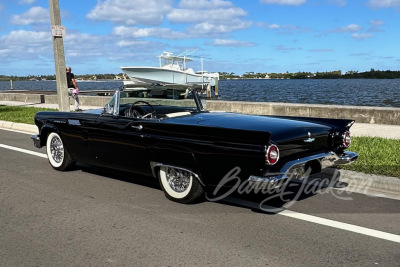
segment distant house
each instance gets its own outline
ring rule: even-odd
[[[116,75],[114,78],[114,80],[125,80],[129,79],[127,78],[125,73],[124,73],[120,75]]]

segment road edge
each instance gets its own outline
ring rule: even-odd
[[[371,194],[377,196],[383,196],[398,199],[400,200],[400,178],[394,177],[377,175],[373,174],[365,174],[365,173],[348,170],[344,170],[340,169],[340,174],[341,172],[340,181],[350,184],[344,189],[346,190],[359,193],[367,194]]]
[[[6,129],[18,131],[35,134],[36,133],[38,133],[38,129],[36,125],[27,124],[23,123],[19,123],[7,121],[4,121],[0,120],[0,129]]]

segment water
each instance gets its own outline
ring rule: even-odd
[[[226,100],[230,100],[260,102],[275,102],[294,103],[317,104],[342,105],[372,106],[387,107],[400,107],[400,79],[319,79],[311,80],[226,80],[220,82],[220,98]]]
[[[219,98],[223,100],[261,102],[276,102],[293,103],[316,104],[345,105],[392,107],[400,107],[400,79],[338,79],[316,80],[221,80],[219,83]],[[25,90],[56,91],[56,81],[16,81],[12,83],[15,90]],[[82,90],[112,90],[124,84],[119,81],[106,81],[86,82],[78,81],[79,88]],[[0,90],[10,90],[10,81],[0,81]]]
[[[56,81],[13,81],[13,86],[14,90],[23,90],[44,91],[56,91]],[[123,81],[77,81],[80,90],[112,90],[117,88],[123,85]],[[0,92],[3,90],[10,90],[10,81],[0,81]]]

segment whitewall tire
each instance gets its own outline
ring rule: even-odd
[[[195,176],[195,174],[187,170],[182,169],[169,166],[161,166],[159,169],[159,174],[160,184],[167,198],[173,201],[181,203],[189,203],[194,202],[200,198],[204,193],[203,189],[199,182]]]
[[[74,162],[68,152],[64,146],[64,144],[61,138],[58,133],[52,132],[48,135],[48,137],[46,143],[46,150],[49,161],[52,167],[57,170],[61,171],[69,169],[70,167],[74,165]]]

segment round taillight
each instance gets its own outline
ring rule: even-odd
[[[271,145],[267,148],[265,156],[265,160],[266,164],[270,165],[274,165],[279,159],[279,150],[277,146],[275,145]]]
[[[347,132],[343,133],[342,137],[342,141],[343,145],[345,148],[349,147],[351,143],[351,138],[350,133],[349,131],[345,131]]]

